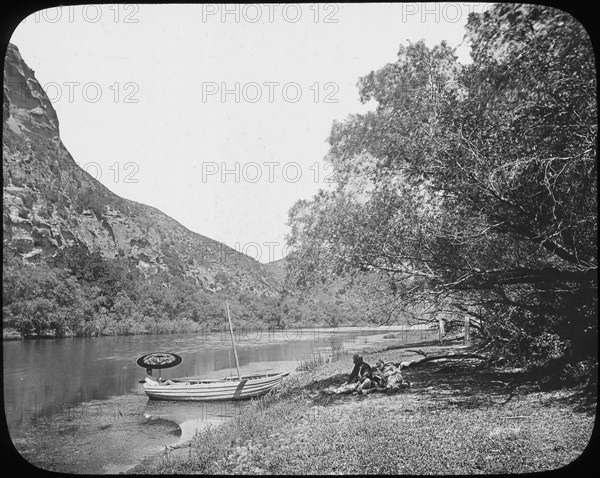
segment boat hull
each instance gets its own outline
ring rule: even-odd
[[[144,389],[149,398],[153,400],[194,401],[246,400],[264,395],[279,385],[289,372],[248,377],[230,380],[174,380],[168,385],[148,380],[144,385]]]

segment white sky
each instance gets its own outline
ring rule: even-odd
[[[116,194],[158,208],[189,229],[222,242],[267,263],[284,255],[287,213],[296,200],[309,198],[326,185],[324,179],[330,171],[322,160],[328,150],[327,139],[333,121],[371,108],[360,104],[356,85],[358,78],[395,60],[399,45],[424,39],[430,47],[445,39],[452,47],[461,44],[469,11],[484,11],[488,3],[401,4],[259,4],[255,6],[217,5],[96,5],[50,9],[29,16],[16,30],[11,39],[50,97],[58,114],[62,141],[78,163]],[[458,51],[461,62],[469,62],[468,49],[463,45]]]

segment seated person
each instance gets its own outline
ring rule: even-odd
[[[376,368],[381,371],[384,375],[389,375],[391,371],[393,371],[397,368],[394,362],[384,362],[384,360],[380,359],[378,359],[375,368]]]
[[[159,377],[160,378],[156,379],[152,376],[152,369],[147,367],[146,371],[147,375],[145,379],[146,384],[153,386],[160,385],[171,385],[175,383],[169,379],[165,381]]]
[[[357,391],[366,390],[372,386],[371,377],[372,379],[372,370],[369,364],[365,363],[360,355],[357,354],[353,356],[354,368],[347,381],[336,389],[331,390],[330,393],[339,394],[348,394]]]
[[[378,359],[375,365],[372,370],[372,378],[376,386],[381,389],[385,388],[387,384],[389,375],[391,370],[393,366],[393,362],[385,362],[381,359]]]
[[[371,377],[372,379],[372,370],[371,366],[367,363],[363,361],[363,357],[357,354],[355,354],[353,358],[354,368],[346,384],[350,384],[356,382],[358,383],[357,391],[370,388],[372,385]]]
[[[401,388],[408,387],[409,383],[405,381],[400,371],[400,368],[396,366],[393,362],[385,362],[379,358],[376,365],[377,370],[380,371],[384,378],[385,384],[386,389],[393,391],[397,391]]]

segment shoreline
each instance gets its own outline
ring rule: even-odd
[[[388,332],[427,330],[434,330],[424,324],[415,324],[411,325],[388,325],[384,326],[366,325],[324,326],[319,326],[279,327],[275,328],[265,327],[242,327],[234,328],[234,332],[242,333],[248,331],[281,334],[297,332],[310,334],[317,332],[321,333],[363,331],[372,331],[380,330]],[[58,336],[51,334],[45,334],[37,336],[30,336],[24,337],[14,330],[3,331],[3,341],[23,341],[73,339],[88,339],[96,340],[103,337],[116,337],[159,335],[186,335],[209,334],[229,333],[229,329],[224,326],[220,328],[190,332],[183,331],[179,332],[153,332],[93,335],[78,336],[73,334]]]

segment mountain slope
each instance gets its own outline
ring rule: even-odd
[[[169,276],[186,277],[203,289],[212,291],[232,289],[268,296],[276,295],[280,287],[277,279],[259,262],[218,242],[189,230],[157,209],[117,196],[79,167],[61,142],[57,115],[47,96],[15,46],[10,44],[7,51],[4,65],[3,112],[3,220],[4,246],[28,262],[47,262],[64,249],[77,245],[83,245],[109,259],[119,258],[148,277],[161,272]]]
[[[283,285],[284,283],[286,272],[286,266],[287,264],[286,257],[270,262],[264,265],[269,272],[275,280],[279,283]]]

